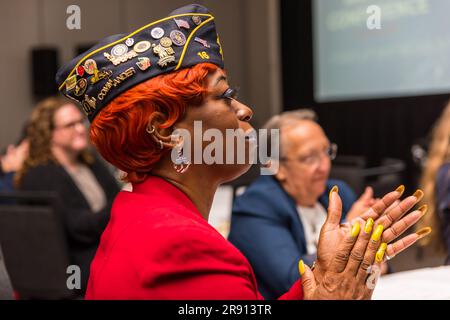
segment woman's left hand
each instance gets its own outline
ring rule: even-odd
[[[381,231],[382,237],[381,241],[388,244],[386,251],[391,258],[411,245],[418,240],[419,236],[416,234],[409,235],[391,244],[388,243],[394,240],[419,220],[423,216],[424,212],[423,208],[414,211],[405,215],[416,203],[420,201],[423,194],[421,191],[398,202],[405,188],[400,186],[397,190],[389,193],[379,200],[358,218],[354,219],[351,223],[340,224],[342,208],[342,202],[337,192],[330,192],[330,202],[327,219],[321,230],[318,246],[316,268],[314,272],[319,282],[323,271],[328,267],[337,248],[351,228],[352,224],[359,220],[364,221],[370,219],[374,220],[370,231],[375,230],[379,224],[383,226]],[[362,257],[356,257],[356,259],[362,259]],[[370,266],[365,266],[366,270]]]
[[[392,206],[402,195],[404,189],[402,185],[395,191],[389,193],[371,207],[364,215],[368,220],[357,218],[350,224],[339,225],[342,209],[342,203],[336,189],[330,192],[330,202],[327,219],[321,230],[319,241],[317,267],[313,271],[300,260],[299,269],[301,274],[305,299],[370,299],[378,277],[381,265],[385,259],[387,253],[391,258],[417,241],[422,236],[420,232],[409,235],[389,245],[387,243],[393,241],[423,216],[426,211],[426,206],[412,212],[405,216],[406,212],[422,199],[423,191],[416,191],[413,196],[407,197],[396,206]]]
[[[368,210],[375,203],[377,199],[374,199],[373,196],[374,192],[372,187],[368,186],[367,188],[366,186],[364,193],[360,196],[358,200],[356,200],[348,212],[346,218],[347,221],[350,221],[359,216]]]

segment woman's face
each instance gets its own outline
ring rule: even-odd
[[[202,105],[188,108],[185,117],[175,125],[177,129],[186,129],[190,132],[191,140],[191,161],[192,165],[199,164],[200,156],[202,165],[212,165],[216,169],[220,166],[219,170],[214,170],[215,173],[220,176],[221,183],[232,180],[246,172],[250,167],[249,155],[255,146],[256,141],[244,137],[243,133],[247,134],[254,131],[249,122],[253,114],[251,109],[238,101],[230,90],[231,89],[223,70],[219,69],[208,77],[208,87],[210,92]],[[229,134],[238,130],[242,134],[239,139],[238,136]],[[216,146],[216,150],[212,152],[213,146]],[[241,140],[241,146],[237,141]],[[221,139],[222,144],[217,140]],[[201,123],[201,131],[199,129]],[[219,139],[215,138],[219,135]]]
[[[65,151],[73,153],[78,153],[85,149],[88,145],[87,134],[87,129],[84,123],[84,117],[75,105],[71,104],[66,104],[59,108],[54,115],[54,126],[52,143],[54,147],[58,147]]]

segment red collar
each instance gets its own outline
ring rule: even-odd
[[[158,201],[155,203],[155,207],[166,207],[180,206],[185,209],[187,209],[182,211],[189,211],[195,213],[195,215],[201,218],[203,222],[208,223],[202,216],[194,204],[186,194],[178,188],[169,182],[162,178],[157,176],[150,176],[141,183],[135,184],[133,182],[133,189],[132,193],[143,194],[141,195],[149,196]]]

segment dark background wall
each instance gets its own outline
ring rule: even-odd
[[[58,66],[69,61],[79,53],[79,48],[92,44],[109,35],[132,31],[155,20],[159,19],[178,7],[192,3],[196,3],[207,6],[214,15],[224,51],[227,73],[232,85],[240,87],[240,99],[257,110],[253,118],[253,123],[256,127],[281,110],[280,50],[279,25],[279,0],[158,0],[20,0],[8,1],[0,0],[0,37],[7,40],[0,51],[0,68],[3,72],[0,82],[0,95],[2,99],[0,103],[0,151],[18,139],[22,128],[37,100],[53,92],[55,88],[54,77]],[[67,8],[71,5],[78,5],[81,13],[81,29],[67,29],[66,22],[68,17]],[[14,39],[10,36],[13,27]]]
[[[361,155],[365,156],[370,166],[377,166],[383,158],[390,157],[401,159],[406,162],[407,168],[404,178],[410,187],[415,187],[415,181],[418,171],[412,160],[410,148],[414,142],[427,135],[449,99],[450,94],[440,95],[368,100],[326,103],[318,103],[314,101],[313,92],[314,87],[313,60],[312,13],[311,0],[294,1],[289,0],[281,0],[281,16],[282,70],[284,107],[286,111],[302,107],[308,107],[314,109],[317,113],[321,124],[331,140],[339,145],[339,154]],[[342,73],[342,81],[346,80],[346,75]]]

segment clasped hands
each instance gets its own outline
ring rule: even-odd
[[[299,267],[305,299],[370,299],[375,286],[373,273],[380,269],[383,262],[392,258],[431,232],[431,228],[425,228],[400,239],[396,239],[423,217],[427,210],[426,204],[408,214],[408,211],[423,198],[423,191],[417,190],[414,194],[399,201],[405,189],[403,185],[375,202],[371,207],[362,214],[348,222],[341,224],[342,202],[336,186],[330,191],[328,212],[327,219],[320,232],[315,268],[312,270],[300,260]]]

